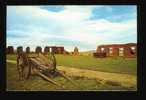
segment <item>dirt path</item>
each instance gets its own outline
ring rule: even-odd
[[[91,79],[95,79],[101,82],[102,83],[106,83],[104,82],[110,83],[116,85],[120,84],[121,86],[126,87],[132,87],[136,86],[137,82],[136,76],[127,74],[110,73],[107,72],[95,71],[85,69],[81,69],[68,67],[62,66],[61,66],[56,67],[60,70],[65,71],[65,72],[68,76],[79,77]]]

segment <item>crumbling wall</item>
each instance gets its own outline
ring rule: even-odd
[[[93,53],[94,58],[95,57],[99,57],[102,58],[106,57],[106,53],[102,53],[96,52],[97,53]]]
[[[26,47],[26,53],[30,53],[30,47]]]
[[[78,55],[79,53],[79,51],[77,47],[75,47],[74,50],[73,55]]]
[[[51,50],[52,53],[57,54],[63,54],[64,52],[64,47],[62,47],[50,46]]]
[[[69,52],[65,51],[64,47],[48,46],[47,45],[44,49],[44,53],[46,54],[50,52],[54,53],[55,54],[69,54]],[[6,53],[9,54],[13,54],[14,53],[14,49],[13,46],[8,46],[6,49]],[[35,53],[42,53],[42,48],[39,46],[38,45],[35,49]],[[16,53],[24,52],[23,49],[23,47],[22,46],[18,46],[16,51],[18,52]],[[26,51],[25,49],[26,53],[33,53],[30,51],[30,47],[26,47]]]
[[[6,50],[6,53],[9,54],[14,54],[14,47],[12,46],[8,46]]]
[[[46,54],[50,52],[50,47],[46,46],[44,49],[44,53]]]
[[[37,46],[35,50],[35,53],[42,53],[42,48],[39,46]]]
[[[111,57],[123,56],[124,57],[136,57],[137,55],[137,44],[133,43],[129,43],[127,44],[117,44],[103,45],[98,46],[96,52],[99,53],[106,53],[106,56]]]
[[[18,46],[17,49],[17,54],[19,54],[23,52],[23,47],[22,46]]]

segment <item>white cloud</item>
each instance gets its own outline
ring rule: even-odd
[[[49,45],[48,41],[53,38],[58,39],[66,40],[71,41],[75,41],[79,42],[83,44],[87,44],[92,47],[90,48],[95,48],[99,44],[106,43],[115,42],[114,38],[118,38],[121,39],[121,37],[129,38],[131,35],[136,36],[136,34],[137,28],[136,30],[137,24],[136,19],[129,20],[121,22],[113,22],[103,19],[89,20],[90,17],[92,13],[92,10],[97,6],[85,6],[87,7],[79,6],[64,6],[64,10],[62,10],[58,12],[52,12],[45,9],[41,9],[40,7],[36,6],[9,6],[8,9],[8,16],[11,21],[11,16],[20,18],[19,22],[14,22],[18,20],[16,18],[10,25],[9,27],[13,27],[15,26],[16,29],[10,28],[12,30],[7,30],[9,31],[18,30],[17,28],[19,28],[20,35],[25,33],[30,35],[29,36],[22,39],[14,39],[8,40],[8,44],[15,44],[20,45],[20,44],[24,45],[33,46],[33,48],[38,45],[42,46]],[[66,46],[64,45],[69,51],[74,45],[70,46]],[[24,30],[22,28],[24,24],[24,27],[28,27]],[[20,22],[23,20],[25,24]],[[22,27],[17,26],[22,24]],[[102,7],[104,6],[98,6],[100,7],[98,8]],[[13,25],[11,26],[11,24],[14,24],[14,26]],[[58,43],[59,41],[56,40]],[[111,8],[110,11],[112,10]],[[54,45],[56,44],[51,44]]]

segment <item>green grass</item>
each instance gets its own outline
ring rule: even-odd
[[[53,85],[39,77],[35,76],[32,76],[29,80],[25,81],[19,81],[18,79],[18,75],[16,70],[16,66],[15,64],[7,63],[7,90],[14,90],[31,91],[49,91],[58,90],[62,90],[62,89]],[[119,86],[114,86],[106,84],[102,84],[95,80],[82,79],[78,79],[72,78],[73,81],[78,84],[78,87],[76,87],[73,85],[68,81],[63,78],[58,76],[53,79],[54,80],[59,83],[63,85],[66,88],[63,90],[133,90],[136,88],[126,88]]]
[[[109,72],[122,73],[131,74],[136,75],[137,73],[137,59],[135,58],[95,58],[91,56],[79,56],[63,55],[55,55],[57,60],[57,65],[63,65],[63,66],[79,68],[86,69],[101,71]],[[16,60],[16,56],[14,55],[7,55],[7,58],[12,60]]]
[[[75,67],[85,69],[87,69],[101,71],[110,72],[121,73],[132,74],[136,75],[137,73],[137,62],[136,58],[95,58],[91,56],[76,56],[64,55],[66,56],[62,55],[56,55],[57,63],[58,65],[62,65],[71,67]]]
[[[17,56],[16,58],[16,55],[10,54],[6,56],[6,59],[15,60],[16,60]]]
[[[109,72],[125,73],[132,74],[136,74],[136,63],[137,65],[136,59],[128,59],[116,58],[118,59],[106,58],[100,59],[94,58],[91,56],[78,56],[60,55],[56,55],[57,63],[57,65],[61,65],[75,67],[84,69],[99,70]],[[29,80],[25,81],[18,81],[18,74],[16,68],[16,64],[8,63],[7,64],[7,90],[23,90],[36,91],[34,90],[42,91],[61,90],[61,88],[55,86],[46,81],[41,78],[37,76],[32,76]],[[102,84],[95,80],[84,79],[80,79],[72,78],[73,81],[78,84],[78,87],[73,86],[70,82],[61,77],[56,77],[52,79],[63,85],[66,88],[63,90],[135,90],[136,88],[137,87],[125,88],[121,86],[113,86],[109,84]],[[12,60],[16,60],[16,55],[7,55],[7,59]]]

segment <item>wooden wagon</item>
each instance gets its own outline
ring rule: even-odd
[[[21,80],[25,80],[30,79],[28,78],[32,75],[37,75],[48,81],[53,84],[62,88],[63,88],[63,86],[59,84],[60,83],[54,81],[51,77],[53,77],[58,76],[58,75],[63,77],[75,85],[75,83],[61,71],[59,71],[56,67],[56,59],[54,55],[55,54],[40,54],[42,53],[32,55],[24,53],[25,52],[20,52],[19,54],[18,52],[17,61],[17,69],[19,73],[19,79]]]

